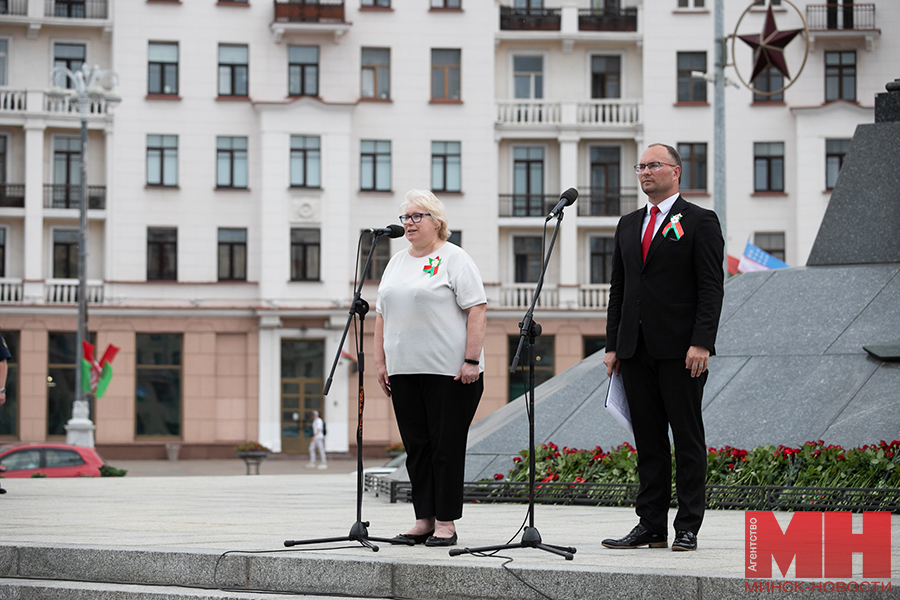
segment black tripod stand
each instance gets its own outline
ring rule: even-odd
[[[356,437],[357,447],[357,489],[356,520],[347,536],[304,540],[288,540],[283,543],[287,547],[309,544],[345,541],[356,541],[375,552],[380,549],[371,540],[396,544],[397,542],[387,538],[369,537],[368,530],[369,522],[362,521],[363,471],[362,449],[363,437],[363,416],[365,400],[364,385],[364,353],[362,349],[365,316],[369,310],[369,304],[360,297],[364,279],[362,277],[355,292],[349,314],[332,367],[324,388],[324,395],[328,394],[348,331],[355,316],[359,317],[358,351],[357,355],[358,365],[358,421]],[[380,234],[392,237],[399,237],[404,234],[401,226],[391,226],[382,230],[374,230],[373,242],[369,250],[363,273],[367,273]],[[410,540],[408,545],[413,545],[414,541]]]
[[[533,321],[533,312],[541,291],[544,278],[563,217],[562,206],[558,205],[554,211],[558,216],[556,225],[533,297],[532,302],[519,326],[520,330],[520,339],[509,373],[514,376],[523,346],[527,347],[529,368],[527,413],[529,429],[529,497],[528,516],[529,524],[524,529],[521,542],[474,548],[452,549],[449,553],[451,557],[467,553],[481,553],[513,548],[535,548],[562,556],[567,560],[572,560],[576,549],[572,547],[557,546],[543,543],[540,533],[534,525],[535,485],[534,393],[535,351],[534,346],[535,338],[541,335],[541,326]],[[570,189],[563,195],[575,193],[568,205],[577,197],[577,191]]]

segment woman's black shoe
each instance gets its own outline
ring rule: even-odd
[[[426,543],[433,534],[434,530],[421,535],[409,534],[400,534],[391,539],[389,543],[396,544],[414,545]]]
[[[458,538],[456,533],[454,532],[452,536],[448,538],[436,537],[432,535],[425,541],[425,545],[429,547],[440,547],[451,546],[456,545]]]

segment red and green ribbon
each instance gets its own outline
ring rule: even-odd
[[[423,267],[423,272],[427,273],[431,277],[437,274],[441,261],[440,257],[438,256],[433,259],[429,258],[428,260],[429,264]]]
[[[680,240],[684,233],[682,226],[680,225],[681,213],[674,215],[670,218],[670,222],[667,224],[663,230],[663,237],[666,237],[669,231],[674,231],[675,233],[676,240]]]
[[[95,358],[93,345],[83,340],[84,357],[82,361],[82,391],[91,393],[98,399],[102,398],[113,375],[111,363],[120,348],[110,344],[102,357],[99,361]]]

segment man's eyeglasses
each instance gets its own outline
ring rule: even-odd
[[[646,164],[637,164],[633,167],[636,174],[639,174],[646,168],[653,172],[656,172],[664,165],[675,167],[676,165],[668,163],[660,162],[651,162]]]
[[[400,224],[404,224],[408,221],[410,221],[415,224],[419,224],[424,216],[431,216],[431,213],[414,213],[409,215],[403,215],[399,216]]]

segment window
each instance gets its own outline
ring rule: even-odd
[[[362,80],[362,98],[390,99],[390,49],[362,48],[361,76]]]
[[[460,70],[460,61],[461,51],[457,49],[432,49],[432,100],[457,100],[461,99],[460,90],[461,81]]]
[[[2,39],[0,42],[0,86],[4,86],[8,85],[7,77],[8,63],[8,40]]]
[[[784,192],[784,144],[780,142],[767,143],[758,141],[754,146],[754,191],[759,192]]]
[[[55,0],[54,11],[54,16],[60,17],[81,18],[85,18],[86,15],[85,10],[85,0]]]
[[[514,83],[514,97],[517,99],[541,99],[544,97],[543,86],[543,56],[513,56]]]
[[[620,157],[620,149],[616,147],[606,147],[596,146],[591,148],[590,153],[591,184],[590,197],[585,199],[589,204],[589,215],[596,216],[613,216],[621,214],[621,197],[620,176],[621,172]]]
[[[535,359],[534,380],[535,388],[554,376],[554,356],[555,336],[546,334],[535,338],[533,349]],[[523,345],[516,373],[509,375],[508,384],[508,401],[513,401],[526,393],[529,375],[529,349]],[[511,363],[518,347],[520,335],[509,335],[508,340],[508,362]]]
[[[291,228],[291,281],[320,281],[320,229],[306,228]]]
[[[772,232],[766,233],[758,232],[754,234],[754,244],[758,247],[779,260],[785,261],[785,236],[784,232]]]
[[[461,8],[461,0],[431,0],[431,8],[440,8],[457,9]]]
[[[76,208],[80,207],[82,189],[81,182],[81,140],[77,137],[55,137],[53,144],[53,176],[52,199],[51,204],[53,208]]]
[[[363,280],[368,281],[379,281],[390,259],[390,243],[383,237],[379,238],[380,243],[376,246],[369,267],[368,271],[363,273]],[[369,251],[373,243],[374,236],[372,233],[364,232],[361,234],[360,263],[358,267],[361,273],[365,265],[365,261]]]
[[[585,358],[597,352],[605,349],[606,343],[606,338],[603,336],[583,336],[583,355]]]
[[[177,228],[154,228],[150,227],[147,234],[147,281],[177,281]]]
[[[830,190],[834,188],[841,167],[850,144],[850,139],[826,139],[826,189]]]
[[[78,230],[62,229],[53,229],[53,278],[66,279],[74,279],[78,277],[78,259],[79,239],[80,235]]]
[[[590,237],[590,284],[606,284],[610,283],[614,245],[614,237]]]
[[[431,187],[432,191],[461,192],[461,142],[450,142],[432,141],[432,166]]]
[[[179,47],[177,43],[160,43],[150,42],[148,50],[148,94],[173,95],[178,95],[178,75]]]
[[[856,101],[856,51],[832,51],[825,53],[825,101],[843,100]]]
[[[776,94],[762,94],[756,92],[770,92],[780,90],[784,87],[784,78],[780,71],[774,67],[770,66],[763,71],[753,80],[752,85],[754,89],[753,102],[779,102],[784,101],[784,94],[783,90]]]
[[[321,163],[320,136],[308,136],[292,135],[290,141],[291,146],[290,153],[290,187],[321,188],[321,183],[320,175]]]
[[[12,357],[7,360],[6,401],[0,413],[0,436],[6,436],[17,437],[18,431],[17,425],[18,421],[18,400],[17,396],[18,382],[19,331],[3,330],[3,338]],[[0,228],[0,232],[6,231]]]
[[[248,72],[249,54],[248,45],[236,45],[220,44],[218,51],[218,96],[248,96]]]
[[[523,236],[514,238],[514,281],[517,283],[536,283],[540,275],[542,267],[542,238],[529,236],[527,237]]]
[[[705,0],[678,0],[678,8],[703,8],[705,5]]]
[[[247,188],[248,182],[248,170],[247,137],[230,137],[218,136],[217,141],[217,176],[216,185],[220,188]]]
[[[390,8],[391,4],[391,0],[361,0],[361,7],[373,7]]]
[[[47,378],[47,435],[52,436],[66,436],[65,425],[72,416],[72,410],[73,400],[75,396],[76,332],[52,332],[48,333]],[[88,341],[94,343],[95,334],[91,332],[88,336]],[[89,397],[89,412],[93,415],[93,402]]]
[[[781,6],[781,0],[768,0],[768,4],[774,7]],[[766,7],[766,0],[757,0],[753,6],[760,7]]]
[[[177,145],[178,137],[174,135],[160,135],[152,134],[147,136],[147,186],[178,186],[178,149]]]
[[[596,99],[613,98],[621,98],[621,93],[620,85],[621,81],[621,60],[619,56],[594,56],[591,58],[592,74],[592,98]]]
[[[135,337],[136,344],[135,433],[139,436],[181,436],[181,403],[182,353],[183,335],[179,333],[164,333],[146,334],[138,333]]]
[[[459,247],[462,247],[461,236],[461,231],[455,230],[450,232],[450,235],[447,241]]]
[[[247,277],[247,230],[243,228],[218,228],[218,281],[246,281]]]
[[[706,52],[677,52],[677,102],[707,102],[707,82],[703,79],[696,79],[692,77],[692,71],[707,72]]]
[[[6,257],[6,249],[7,227],[0,227],[0,277],[6,277],[5,267],[6,265],[5,259]]]
[[[361,165],[360,186],[361,190],[390,191],[391,187],[391,141],[361,140]]]
[[[7,179],[6,177],[7,167],[7,141],[8,139],[6,135],[0,135],[0,184],[6,183]],[[4,205],[1,203],[6,199],[6,195],[10,192],[7,190],[0,187],[0,205]]]
[[[72,44],[56,43],[54,46],[54,67],[63,67],[68,69],[73,72],[80,69],[86,58],[86,46],[82,44]],[[53,82],[55,86],[68,89],[73,87],[71,80],[64,74],[57,74]]]
[[[513,195],[512,216],[540,216],[546,214],[544,203],[543,190],[544,150],[540,147],[518,147],[513,149]]]
[[[677,149],[682,158],[682,171],[680,188],[687,190],[707,190],[707,143],[678,143]]]
[[[289,96],[318,96],[319,52],[318,46],[288,46],[289,86]]]

